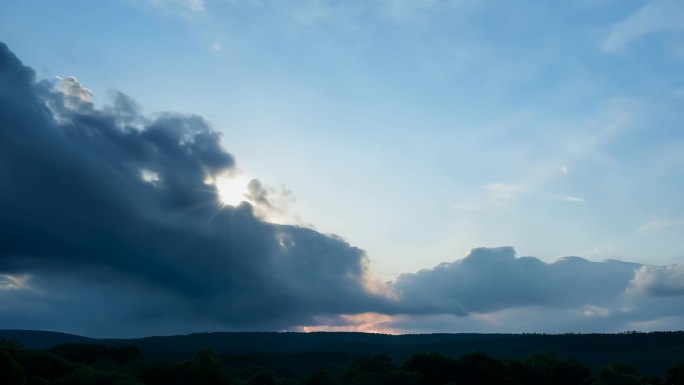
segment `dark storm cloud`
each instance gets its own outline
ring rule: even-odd
[[[201,117],[167,113],[151,119],[140,115],[138,106],[127,96],[117,93],[111,106],[95,109],[90,100],[92,94],[73,77],[62,79],[59,91],[48,81],[36,82],[34,72],[19,61],[3,44],[0,49],[0,272],[8,277],[29,275],[23,290],[1,291],[0,328],[22,325],[49,329],[57,327],[83,333],[105,334],[120,333],[119,323],[137,326],[123,333],[136,334],[155,331],[155,325],[168,325],[167,332],[208,328],[287,327],[308,321],[313,315],[362,312],[384,306],[388,299],[365,290],[367,260],[363,252],[337,237],[325,235],[306,228],[269,224],[255,217],[251,206],[224,207],[218,202],[216,188],[204,181],[234,167],[235,161],[220,145],[220,136]]]

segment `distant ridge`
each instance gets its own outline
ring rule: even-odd
[[[679,362],[684,362],[684,332],[670,332],[603,334],[438,334],[394,335],[338,332],[297,333],[291,332],[229,332],[197,333],[185,335],[149,337],[130,339],[97,339],[56,332],[21,330],[0,330],[0,337],[17,339],[28,349],[46,349],[62,343],[104,344],[112,346],[136,345],[145,357],[178,360],[189,358],[202,348],[209,348],[221,356],[252,355],[296,355],[316,353],[324,354],[339,354],[353,358],[364,355],[385,354],[400,362],[417,352],[437,352],[450,356],[458,356],[476,351],[481,351],[501,359],[523,359],[533,353],[550,353],[562,358],[572,358],[594,369],[598,369],[612,362],[620,362],[636,365],[642,373],[662,374],[664,370]]]
[[[86,337],[59,332],[47,331],[24,330],[16,329],[12,329],[8,330],[0,330],[0,338],[19,340],[26,349],[47,349],[63,343],[99,343],[97,339],[93,339]]]

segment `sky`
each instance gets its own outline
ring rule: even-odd
[[[48,329],[95,336],[133,336],[215,330],[351,330],[393,332],[568,332],[683,329],[684,305],[684,55],[684,3],[677,0],[578,0],[565,2],[482,0],[120,0],[47,2],[30,0],[0,3],[0,145],[0,327]]]

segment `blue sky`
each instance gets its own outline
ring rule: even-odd
[[[257,177],[271,195],[275,210],[264,214],[266,220],[311,227],[323,233],[334,233],[367,252],[372,270],[383,280],[463,257],[474,247],[515,246],[518,255],[531,255],[547,261],[574,254],[595,261],[617,259],[652,265],[676,264],[684,260],[684,128],[684,3],[677,0],[579,0],[566,2],[481,0],[254,0],[44,1],[24,0],[0,4],[0,39],[41,78],[54,82],[72,75],[92,93],[95,106],[108,104],[116,90],[131,96],[147,114],[171,111],[201,115],[221,134],[224,147],[236,158],[238,185]]]
[[[369,252],[374,266],[386,277],[463,256],[471,247],[513,245],[523,254],[551,258],[564,255],[580,255],[595,259],[617,258],[657,264],[671,263],[682,257],[684,208],[680,196],[684,184],[681,123],[684,92],[683,60],[682,5],[676,1],[578,1],[553,4],[536,1],[509,2],[497,1],[206,1],[9,2],[2,5],[0,36],[44,78],[74,75],[102,102],[112,88],[133,96],[149,113],[170,110],[201,114],[223,133],[225,146],[236,156],[240,169],[272,186],[286,185],[298,199],[289,209],[321,231],[339,234]]]

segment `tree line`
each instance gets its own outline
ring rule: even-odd
[[[115,347],[89,344],[62,344],[46,350],[26,350],[16,340],[0,339],[0,384],[9,385],[242,385],[479,385],[684,385],[684,361],[672,367],[661,376],[643,375],[632,365],[613,363],[595,372],[572,359],[560,359],[548,354],[534,354],[523,360],[500,360],[479,351],[454,358],[435,353],[416,353],[403,362],[396,363],[386,355],[373,355],[339,363],[327,368],[291,375],[264,366],[248,365],[236,365],[234,360],[223,359],[208,349],[201,350],[191,359],[178,362],[145,359],[136,346]],[[288,367],[287,358],[283,356],[279,368]],[[286,372],[297,373],[296,369]]]

